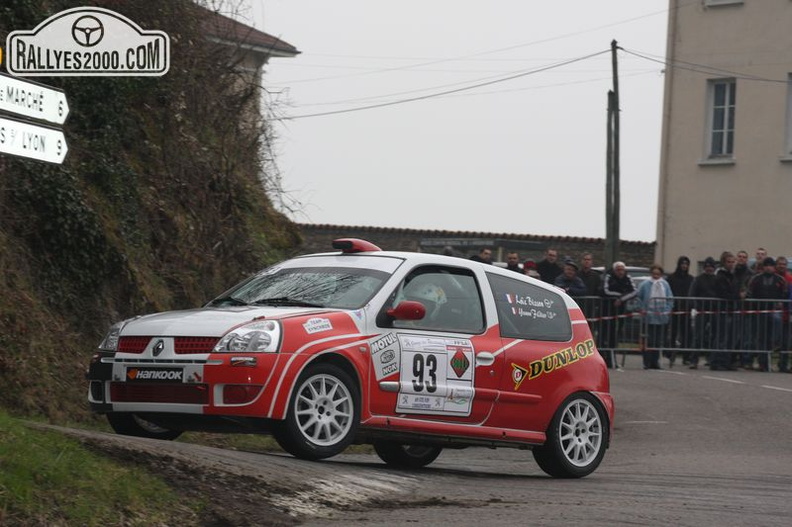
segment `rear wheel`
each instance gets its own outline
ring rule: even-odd
[[[554,416],[548,429],[546,443],[540,447],[535,447],[532,452],[536,461],[542,470],[551,476],[561,478],[580,478],[592,473],[599,465],[604,457],[609,431],[604,412],[595,397],[585,392],[572,395],[564,401]]]
[[[318,364],[310,366],[300,375],[288,406],[286,418],[274,428],[273,435],[283,449],[298,458],[315,460],[334,456],[342,452],[353,440],[358,426],[360,412],[357,385],[345,371],[333,364]]]
[[[108,413],[107,418],[110,425],[116,433],[131,436],[165,440],[172,440],[178,438],[183,432],[179,430],[172,430],[161,427],[134,414],[128,413]]]
[[[429,465],[440,455],[442,448],[433,446],[415,445],[403,444],[391,441],[376,441],[373,445],[376,453],[385,463],[392,467],[409,469],[420,468]]]

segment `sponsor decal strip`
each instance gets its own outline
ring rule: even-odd
[[[573,347],[566,348],[548,355],[538,360],[531,362],[528,368],[512,363],[512,378],[515,384],[514,389],[517,391],[526,377],[530,380],[535,379],[542,375],[561,369],[593,355],[595,346],[593,339],[589,339],[577,344]]]

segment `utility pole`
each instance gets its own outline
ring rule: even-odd
[[[607,142],[606,165],[606,242],[605,253],[606,266],[610,266],[619,259],[620,231],[620,118],[617,51],[617,40],[612,40],[611,45],[613,80],[613,90],[608,92]]]
[[[604,262],[606,273],[615,260],[616,251],[613,234],[613,176],[613,122],[614,94],[612,90],[609,90],[607,96],[606,155],[606,225],[605,243]]]

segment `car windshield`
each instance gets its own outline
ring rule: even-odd
[[[382,286],[391,275],[387,272],[361,268],[329,267],[273,267],[230,290],[211,302],[209,306],[250,305],[263,305],[309,307],[322,307],[346,309],[356,309],[365,305]]]

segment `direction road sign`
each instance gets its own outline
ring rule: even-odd
[[[68,150],[64,134],[61,130],[8,118],[0,117],[0,152],[27,158],[58,164],[63,162]]]
[[[14,114],[34,119],[44,120],[56,124],[63,124],[68,116],[69,108],[65,93],[61,90],[34,82],[15,78],[5,74],[0,73],[0,111]]]

